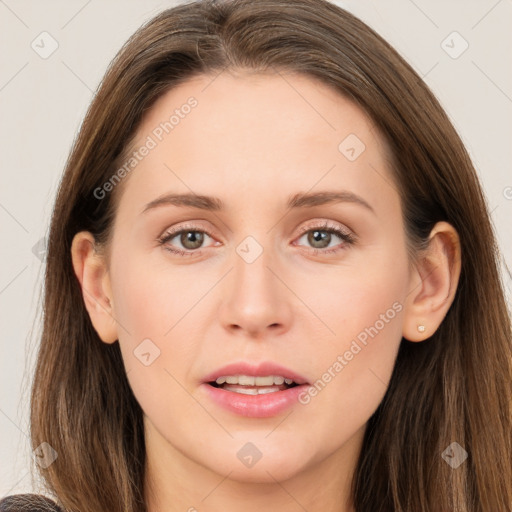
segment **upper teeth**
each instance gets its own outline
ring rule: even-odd
[[[220,385],[224,383],[231,384],[245,385],[254,386],[264,386],[281,385],[284,383],[291,385],[294,381],[291,379],[285,378],[281,376],[258,376],[258,377],[243,375],[236,375],[232,376],[221,376],[216,379],[216,383]]]

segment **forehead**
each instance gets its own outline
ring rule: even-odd
[[[193,131],[198,133],[198,137],[206,135],[225,137],[237,142],[245,141],[249,147],[252,134],[257,133],[259,141],[266,134],[265,142],[280,145],[301,137],[331,137],[335,143],[349,125],[362,139],[373,129],[372,123],[363,111],[337,91],[316,79],[300,74],[239,72],[233,74],[227,70],[217,75],[199,75],[167,92],[157,101],[144,118],[138,130],[138,142],[146,135],[153,134],[159,141],[163,138],[179,140],[181,131],[189,139]],[[173,137],[165,137],[172,132]],[[187,125],[193,129],[187,131]],[[275,134],[280,135],[276,141]]]
[[[321,181],[322,188],[346,185],[368,193],[382,185],[382,178],[378,179],[376,172],[383,173],[388,162],[386,146],[368,116],[359,108],[331,87],[305,75],[277,73],[231,73],[225,71],[217,75],[200,75],[170,90],[158,100],[143,118],[129,152],[151,146],[129,174],[127,195],[151,199],[164,188],[200,194],[216,189],[220,193],[239,196],[255,194],[264,197],[273,190],[311,188]]]

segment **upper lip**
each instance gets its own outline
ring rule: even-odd
[[[308,384],[307,379],[295,372],[279,364],[268,361],[257,363],[251,363],[242,361],[229,364],[215,370],[209,374],[204,378],[204,382],[214,382],[218,377],[225,376],[241,375],[254,376],[266,376],[273,375],[291,379],[298,385],[304,384]]]

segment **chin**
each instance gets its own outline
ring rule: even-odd
[[[257,439],[253,441],[237,442],[233,455],[226,457],[226,452],[233,453],[232,447],[227,448],[224,454],[216,454],[216,459],[208,459],[208,466],[214,471],[223,475],[229,475],[229,479],[240,482],[255,483],[275,483],[275,481],[284,481],[292,478],[306,469],[311,463],[313,459],[312,454],[302,452],[298,446],[286,445],[281,442],[277,442],[277,436],[275,445],[268,439]]]
[[[285,466],[281,463],[269,461],[264,465],[261,460],[257,465],[251,468],[240,467],[232,468],[229,477],[232,480],[243,483],[275,484],[276,481],[285,481],[292,478],[301,472],[303,468],[288,461]]]

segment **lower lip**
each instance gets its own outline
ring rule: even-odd
[[[230,411],[242,416],[258,418],[272,417],[282,412],[291,407],[298,402],[298,396],[309,386],[305,385],[298,385],[284,390],[258,395],[248,395],[225,390],[221,388],[217,388],[205,382],[203,386],[211,399],[222,407]]]

